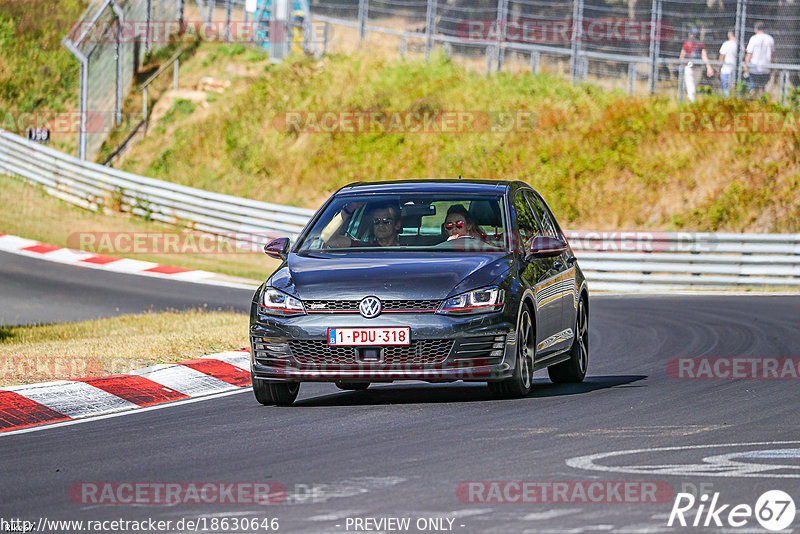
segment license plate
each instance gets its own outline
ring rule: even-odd
[[[332,346],[364,346],[387,345],[410,345],[410,327],[369,327],[365,328],[328,328],[328,344]]]

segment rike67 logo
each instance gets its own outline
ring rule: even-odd
[[[794,520],[796,511],[795,504],[791,496],[780,490],[771,490],[762,494],[757,500],[753,508],[748,504],[722,504],[719,499],[720,493],[716,491],[710,498],[708,494],[703,494],[698,499],[690,493],[677,493],[668,521],[666,526],[687,527],[721,527],[725,526],[736,528],[747,526],[753,518],[764,528],[771,531],[778,531],[787,528]]]

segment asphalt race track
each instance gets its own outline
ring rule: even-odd
[[[125,314],[190,308],[229,309],[248,313],[252,290],[233,289],[111,272],[50,262],[0,251],[0,325],[9,326],[42,323],[72,322]]]
[[[590,308],[590,367],[585,384],[553,385],[542,374],[528,399],[492,400],[480,385],[375,385],[365,392],[341,392],[327,384],[303,384],[297,404],[284,408],[259,406],[250,391],[20,434],[0,435],[0,518],[29,520],[172,520],[204,518],[207,532],[229,532],[210,520],[278,518],[280,532],[364,532],[371,522],[356,530],[355,519],[410,518],[409,532],[431,531],[480,532],[766,532],[752,516],[742,529],[666,526],[677,492],[719,494],[717,503],[731,505],[720,517],[724,522],[734,504],[754,505],[765,490],[783,489],[800,505],[800,422],[797,379],[688,379],[669,376],[666,362],[676,357],[800,358],[800,296],[594,296]],[[57,307],[80,297],[69,310],[76,318],[156,307],[183,307],[194,301],[245,310],[248,292],[124,276],[130,283],[116,284],[104,274],[70,267],[69,277],[56,273],[67,268],[48,264],[30,283],[41,288],[38,299],[49,293]],[[223,503],[133,504],[95,504],[80,492],[90,484],[141,483],[279,483],[287,490],[278,504]],[[554,502],[502,502],[480,501],[491,494],[464,482],[515,481],[569,484],[570,489]],[[40,308],[15,309],[28,289],[21,262],[14,276],[3,254],[2,284],[3,314],[19,312],[20,322],[36,318]],[[623,504],[610,487],[621,481],[669,490],[654,502],[634,496]],[[590,502],[572,489],[600,481],[599,502]],[[589,459],[580,457],[631,450],[638,451]],[[49,309],[41,321],[56,320]],[[694,521],[696,506],[685,517]]]

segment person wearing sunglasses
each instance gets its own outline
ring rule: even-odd
[[[398,235],[402,229],[399,206],[391,203],[382,203],[374,205],[363,215],[362,224],[369,224],[368,241],[360,241],[343,234],[349,220],[358,209],[363,206],[363,202],[347,204],[334,219],[323,232],[321,236],[327,245],[333,248],[366,247],[381,247],[400,246]]]
[[[448,241],[464,237],[476,237],[485,240],[486,234],[478,226],[466,208],[460,204],[455,204],[448,209],[444,225],[444,229],[448,235]]]

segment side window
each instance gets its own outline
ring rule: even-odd
[[[530,240],[539,233],[539,226],[531,208],[523,195],[521,191],[516,194],[515,205],[517,224],[517,228],[519,233],[520,241],[524,254],[530,251]]]
[[[525,195],[534,211],[537,219],[541,225],[541,235],[548,237],[557,238],[558,236],[558,232],[557,227],[552,218],[549,212],[545,207],[541,199],[531,191],[525,191]]]

